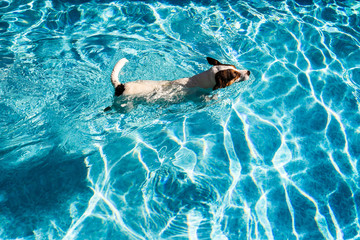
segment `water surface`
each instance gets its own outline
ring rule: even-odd
[[[44,1],[2,0],[0,7],[0,238],[5,239],[359,239],[359,203],[360,116],[359,112],[360,86],[360,5],[358,1],[317,1],[307,0],[285,1],[150,1],[50,0]],[[130,61],[121,72],[120,79],[125,82],[140,79],[175,79],[194,75],[209,68],[206,55],[253,72],[249,81],[216,91],[217,100],[207,102],[195,97],[173,102],[140,103],[130,112],[115,111],[104,113],[104,108],[113,104],[113,90],[109,78],[113,65],[124,56]]]

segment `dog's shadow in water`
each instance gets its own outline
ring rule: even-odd
[[[214,104],[218,98],[217,95],[212,93],[212,90],[199,88],[184,88],[179,86],[177,89],[169,91],[155,92],[151,94],[139,96],[124,96],[114,97],[112,106],[110,106],[104,109],[104,112],[109,113],[128,113],[135,109],[140,105],[151,106],[156,106],[157,109],[166,109],[172,112],[180,104],[187,103],[191,103],[196,106],[195,109],[200,109],[210,105]]]

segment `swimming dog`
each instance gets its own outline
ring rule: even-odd
[[[213,66],[208,70],[188,78],[183,78],[175,80],[163,80],[159,81],[153,80],[140,80],[124,83],[120,83],[118,76],[123,66],[129,61],[125,58],[119,60],[114,67],[111,76],[111,82],[115,89],[115,96],[143,96],[167,90],[180,87],[185,88],[197,88],[210,89],[214,90],[232,85],[234,83],[244,81],[249,79],[250,74],[250,70],[239,70],[233,65],[220,63],[218,60],[208,57],[207,58],[208,63]]]

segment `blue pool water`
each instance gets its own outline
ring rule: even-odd
[[[360,2],[331,0],[229,1],[185,1],[23,0],[0,0],[0,239],[307,239],[360,239],[359,213],[360,209],[359,173],[360,145]],[[130,112],[114,111],[104,113],[104,108],[113,104],[113,90],[109,77],[114,64],[125,56],[129,61],[119,76],[124,82],[139,79],[175,79],[193,75],[209,68],[205,56],[251,70],[252,74],[249,81],[216,91],[217,99],[206,101],[199,95],[175,101],[141,102]]]

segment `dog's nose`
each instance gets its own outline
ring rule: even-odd
[[[249,77],[251,73],[248,69],[247,74]]]

